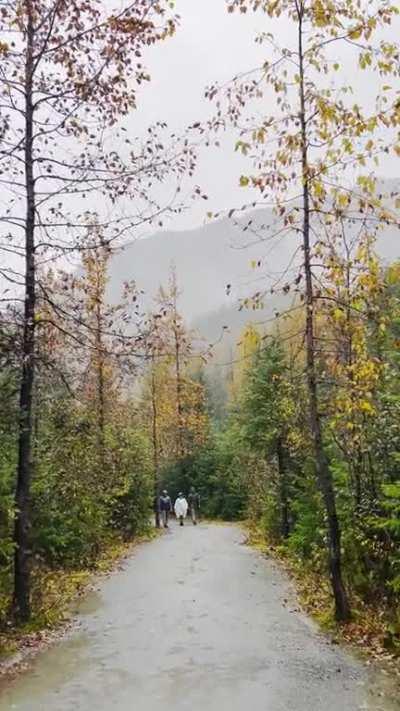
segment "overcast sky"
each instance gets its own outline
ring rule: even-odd
[[[193,121],[206,119],[213,109],[212,104],[204,99],[204,88],[213,82],[228,80],[240,71],[259,66],[265,52],[253,42],[260,16],[228,14],[224,0],[177,0],[176,9],[182,19],[176,35],[146,52],[145,61],[151,72],[152,82],[141,92],[139,110],[129,118],[131,134],[136,135],[150,123],[164,119],[171,128],[181,130]],[[191,209],[182,216],[171,221],[171,226],[178,229],[197,226],[203,222],[207,210],[218,211],[243,202],[244,193],[238,186],[239,177],[243,170],[243,163],[234,151],[234,136],[231,134],[222,139],[221,149],[212,148],[202,152],[198,173],[196,179],[210,198],[208,204],[203,201],[191,204]]]
[[[145,61],[152,75],[152,83],[142,90],[138,111],[129,117],[129,129],[133,135],[140,135],[147,125],[158,120],[165,120],[172,129],[182,129],[193,121],[205,119],[212,111],[212,104],[204,99],[204,88],[212,82],[229,80],[237,73],[260,65],[266,57],[266,48],[256,44],[253,39],[261,29],[268,31],[274,28],[268,18],[260,13],[232,14],[227,13],[225,0],[176,0],[176,9],[181,17],[181,23],[175,37],[152,48],[146,52]],[[184,216],[175,218],[170,222],[171,227],[178,229],[194,227],[202,223],[208,210],[215,212],[251,201],[255,195],[238,187],[239,176],[244,170],[243,160],[234,152],[235,135],[231,134],[224,137],[220,150],[213,148],[202,152],[196,179],[209,197],[209,203],[201,201],[191,206]],[[365,74],[361,74],[354,65],[354,57],[348,56],[345,60],[348,65],[346,80],[354,84],[356,93],[360,92],[363,103],[375,92],[370,90],[372,80],[365,81]],[[380,167],[380,172],[389,177],[399,176],[398,161],[392,160]],[[278,39],[284,44],[287,36],[280,21]],[[395,29],[391,28],[390,33],[392,37]],[[266,22],[261,28],[260,21]]]

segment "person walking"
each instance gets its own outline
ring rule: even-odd
[[[197,525],[198,515],[200,507],[200,495],[196,491],[194,487],[192,486],[189,493],[188,500],[189,507],[191,518],[193,525]]]
[[[188,509],[188,503],[185,497],[181,491],[176,500],[174,508],[176,517],[179,520],[180,526],[184,526],[184,520],[186,517]]]
[[[155,524],[156,528],[160,528],[161,517],[160,504],[160,496],[161,495],[157,494],[154,496],[153,503],[153,509],[155,516]]]
[[[168,494],[167,490],[163,490],[161,497],[160,495],[159,503],[162,521],[164,528],[168,528],[169,515],[172,509],[172,504],[170,496]]]

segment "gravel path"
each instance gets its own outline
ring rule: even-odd
[[[0,711],[157,711],[309,711],[354,711],[366,709],[387,711],[396,707],[386,705],[383,698],[367,696],[371,680],[362,664],[323,637],[298,609],[285,576],[277,566],[243,544],[243,534],[237,527],[208,524],[179,528],[173,522],[169,531],[154,542],[140,546],[122,570],[101,583],[99,592],[90,594],[79,608],[80,627],[67,638],[37,657],[31,670],[21,675],[0,697]]]

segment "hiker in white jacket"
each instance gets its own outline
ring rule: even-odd
[[[176,517],[180,521],[180,526],[184,526],[184,518],[186,517],[188,509],[188,503],[185,497],[181,491],[176,500],[174,508]]]

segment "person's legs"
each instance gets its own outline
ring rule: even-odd
[[[168,527],[168,513],[166,510],[162,510],[161,514],[162,516],[162,521],[164,528]]]
[[[180,526],[183,526],[184,525],[183,516],[180,516]]]
[[[195,506],[191,506],[191,518],[193,525],[197,525],[196,509]]]

